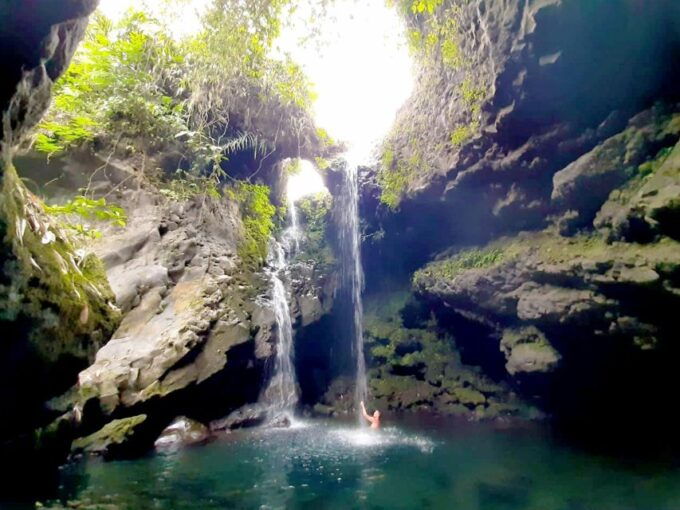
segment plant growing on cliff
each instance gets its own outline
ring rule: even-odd
[[[418,286],[425,283],[432,278],[451,280],[464,271],[471,269],[478,269],[492,267],[504,261],[509,254],[501,248],[488,248],[486,249],[475,249],[465,250],[452,257],[439,261],[434,262],[419,270],[414,273],[413,280],[414,285]]]
[[[239,204],[244,228],[244,237],[239,248],[239,255],[246,263],[257,266],[261,265],[266,260],[268,244],[275,227],[274,218],[277,208],[270,202],[270,190],[268,186],[250,183],[243,181],[238,181],[226,190],[226,195]]]
[[[411,147],[411,154],[407,157],[403,159],[397,158],[394,150],[389,145],[383,150],[380,166],[378,170],[378,179],[381,189],[380,201],[392,210],[397,210],[402,198],[408,187],[413,181],[418,173],[426,171],[426,164],[423,156],[420,150],[414,146]]]
[[[303,198],[297,202],[297,206],[300,213],[301,219],[304,223],[305,242],[303,251],[299,256],[305,258],[311,259],[321,265],[331,265],[334,261],[334,257],[326,238],[327,232],[327,228],[332,206],[333,200],[332,196],[327,192],[322,192],[315,195]]]
[[[128,153],[147,154],[162,150],[182,151],[181,168],[197,174],[215,175],[218,167],[228,171],[228,158],[235,152],[252,151],[256,156],[273,152],[283,129],[295,129],[300,137],[302,131],[315,132],[308,125],[313,96],[308,81],[300,68],[287,58],[275,59],[271,57],[271,46],[278,33],[288,0],[214,0],[202,19],[202,28],[198,33],[180,40],[172,39],[167,20],[155,18],[143,11],[132,9],[117,24],[100,14],[95,14],[83,42],[64,76],[56,83],[53,107],[41,124],[35,142],[35,149],[48,154],[55,154],[94,140],[105,146],[124,147]],[[259,118],[271,120],[257,125]],[[286,118],[283,123],[271,119]]]
[[[127,223],[127,216],[125,210],[118,206],[107,203],[105,198],[101,198],[96,200],[82,196],[78,196],[64,204],[51,206],[45,204],[44,209],[46,213],[52,215],[79,216],[85,219],[109,223],[119,227],[125,227]],[[67,226],[74,230],[77,234],[88,237],[97,238],[102,235],[98,230],[89,228],[84,225],[79,223],[67,222]]]
[[[36,149],[50,154],[63,151],[93,139],[97,134],[134,139],[141,137],[153,145],[171,137],[186,127],[183,117],[183,103],[172,98],[169,77],[178,73],[184,58],[175,42],[168,36],[161,23],[140,11],[131,11],[117,24],[100,14],[94,15],[85,38],[69,68],[55,86],[53,107],[40,125],[36,141]]]

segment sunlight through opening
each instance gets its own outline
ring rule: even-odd
[[[213,0],[177,0],[173,3],[159,2],[144,0],[101,0],[98,11],[114,21],[120,20],[131,7],[168,21],[169,28],[174,38],[178,40],[199,32],[201,28],[201,16]]]
[[[410,95],[413,85],[412,63],[406,43],[404,24],[395,9],[388,7],[384,1],[358,2],[354,0],[337,0],[328,7],[328,12],[324,19],[311,19],[310,10],[302,8],[297,11],[295,20],[284,30],[279,42],[280,51],[287,52],[304,70],[313,83],[317,97],[315,115],[318,125],[327,130],[332,137],[344,142],[349,146],[350,152],[363,161],[367,160],[376,143],[384,137],[393,124],[397,110]],[[310,23],[315,27],[317,44],[301,42],[299,37],[309,32]]]
[[[324,192],[328,192],[322,177],[317,170],[312,162],[305,160],[301,160],[299,166],[299,170],[288,178],[287,188],[286,192],[289,201],[293,203],[306,196],[313,195]]]

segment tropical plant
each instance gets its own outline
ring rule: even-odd
[[[228,159],[235,152],[252,151],[256,157],[273,152],[284,129],[312,132],[308,112],[313,100],[308,81],[299,67],[287,58],[273,59],[270,55],[273,42],[278,35],[288,0],[214,0],[202,19],[202,28],[198,33],[181,40],[173,39],[166,19],[155,18],[142,10],[132,9],[116,24],[101,14],[94,15],[84,40],[65,75],[56,83],[54,104],[41,125],[35,141],[36,149],[50,155],[65,151],[96,139],[105,145],[122,146],[127,152],[147,154],[167,149],[182,151],[180,168],[198,174],[215,176],[228,169]]]
[[[270,202],[270,189],[267,185],[254,184],[243,181],[237,181],[226,190],[226,195],[239,204],[244,228],[244,237],[239,248],[239,255],[245,262],[256,266],[262,264],[266,258],[267,254],[268,243],[275,228],[274,217],[276,213],[276,207]]]
[[[79,216],[85,219],[92,221],[106,222],[119,227],[125,227],[127,223],[127,216],[124,209],[116,205],[108,204],[105,198],[101,198],[96,200],[88,198],[84,196],[76,196],[75,198],[61,205],[44,206],[45,212],[52,215],[75,216]],[[80,235],[93,238],[97,238],[102,235],[99,231],[82,224],[70,221],[66,221],[66,225]]]

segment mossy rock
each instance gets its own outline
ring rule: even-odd
[[[140,415],[111,421],[98,431],[88,436],[74,440],[71,449],[72,453],[78,453],[82,452],[86,453],[102,455],[109,455],[115,452],[117,447],[124,445],[133,439],[139,426],[147,420],[147,415]]]
[[[462,404],[472,406],[483,404],[486,402],[486,397],[480,392],[474,389],[465,387],[458,387],[453,390],[453,396]]]
[[[77,374],[93,359],[96,352],[111,336],[120,322],[120,313],[114,305],[115,298],[110,288],[102,263],[96,256],[77,250],[69,233],[59,222],[45,213],[42,202],[25,188],[10,162],[0,162],[0,265],[2,272],[0,279],[0,328],[8,335],[4,338],[7,355],[0,362],[0,368],[8,381],[12,381],[11,395],[1,398],[8,403],[5,412],[19,419],[0,425],[2,432],[19,433],[45,424],[49,417],[42,412],[42,402],[62,393],[75,383]]]

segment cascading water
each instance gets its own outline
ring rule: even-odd
[[[288,203],[288,208],[290,212],[291,218],[291,227],[287,230],[288,238],[292,243],[294,247],[294,254],[298,254],[299,250],[300,235],[297,212],[293,198],[289,198]]]
[[[268,273],[271,280],[271,304],[274,312],[278,335],[278,341],[273,374],[264,396],[270,405],[270,413],[274,417],[283,415],[291,419],[298,400],[298,393],[294,362],[294,351],[292,325],[287,293],[283,280],[288,268],[288,262],[286,254],[286,248],[290,251],[299,246],[299,234],[295,207],[291,200],[289,207],[291,215],[291,225],[283,234],[283,244],[277,241],[272,241],[268,261],[269,268]]]
[[[358,166],[348,158],[344,173],[344,184],[341,195],[340,220],[340,229],[343,275],[345,282],[349,289],[353,315],[353,333],[352,351],[356,364],[355,387],[355,410],[359,411],[359,402],[367,398],[367,383],[363,333],[363,313],[362,296],[364,280],[360,249],[359,209]]]

